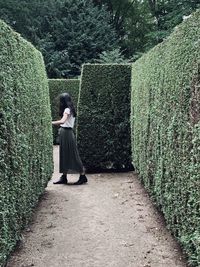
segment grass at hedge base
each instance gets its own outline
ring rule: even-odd
[[[2,21],[0,21],[0,48],[1,52],[0,63],[0,76],[1,80],[0,91],[0,122],[1,126],[0,131],[0,186],[1,190],[0,199],[0,266],[2,266],[11,251],[21,236],[20,233],[22,229],[28,222],[33,208],[36,204],[40,195],[43,193],[48,181],[51,177],[53,168],[52,149],[52,133],[48,82],[45,71],[44,63],[41,53],[35,49],[32,45],[23,39]]]
[[[76,79],[50,79],[48,80],[49,84],[50,97],[51,107],[51,112],[53,120],[55,120],[59,119],[59,98],[60,94],[66,92],[70,94],[71,96],[76,109],[77,109],[77,103],[78,99],[79,91],[80,80]],[[58,131],[59,127],[58,126],[54,126],[53,129],[53,140],[54,144],[58,144],[59,142],[59,140],[58,135],[59,137]]]
[[[87,171],[98,171],[112,168],[116,170],[123,169],[131,169],[131,152],[130,129],[130,87],[131,65],[105,64],[84,64],[82,70],[80,92],[78,107],[77,140],[77,141],[80,154]]]
[[[132,69],[132,92],[131,117],[132,145],[133,163],[139,173],[142,180],[151,193],[162,210],[166,219],[168,225],[174,234],[180,241],[188,255],[190,263],[196,266],[200,266],[200,81],[200,13],[199,11],[190,18],[180,25],[168,39],[154,48],[135,63]]]

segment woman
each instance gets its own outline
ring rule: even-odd
[[[77,172],[81,174],[78,181],[73,184],[75,185],[79,185],[83,184],[87,182],[87,178],[85,175],[85,171],[77,149],[75,137],[73,131],[75,121],[76,113],[73,103],[69,94],[68,93],[64,93],[60,95],[60,110],[59,114],[62,118],[56,121],[52,121],[52,125],[61,125],[60,134],[60,160],[59,167],[60,173],[63,173],[59,180],[53,183],[56,184],[67,184],[67,173],[71,172],[72,173]]]

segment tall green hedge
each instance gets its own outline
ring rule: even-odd
[[[200,10],[180,25],[168,39],[161,44],[157,46],[133,64],[132,73],[131,119],[132,145],[133,162],[145,185],[154,197],[164,214],[168,225],[184,247],[189,256],[191,263],[195,266],[200,266]]]
[[[77,109],[77,103],[78,99],[79,91],[80,80],[76,79],[49,79],[49,88],[50,94],[51,108],[51,112],[53,120],[57,120],[59,117],[59,98],[60,94],[66,92],[70,94],[72,98],[74,104]],[[59,143],[58,132],[58,128],[59,127],[55,126],[53,128],[53,140],[54,144],[55,144]]]
[[[78,105],[78,115],[77,138],[78,146],[82,160],[86,168],[91,171],[112,168],[116,169],[131,168],[131,152],[130,129],[130,91],[131,65],[125,64],[85,64],[82,69],[81,80],[80,93]]]
[[[0,266],[5,261],[7,256],[20,238],[21,229],[25,226],[29,219],[33,208],[36,204],[40,195],[43,193],[48,181],[51,177],[53,168],[52,151],[52,135],[50,107],[48,84],[42,55],[29,43],[20,37],[20,35],[13,31],[4,22],[0,21],[0,77],[1,81],[0,86],[0,191]]]

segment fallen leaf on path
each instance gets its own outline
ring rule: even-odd
[[[125,247],[129,247],[134,246],[133,242],[132,244],[126,244],[128,243],[124,244]]]
[[[127,200],[125,200],[120,203],[122,205],[127,202],[129,201]]]

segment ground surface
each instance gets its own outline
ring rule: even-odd
[[[162,216],[156,210],[153,206],[147,194],[132,171],[128,173],[106,174],[98,174],[88,175],[89,181],[88,185],[75,186],[59,185],[55,185],[50,181],[45,193],[34,214],[32,222],[23,234],[23,240],[8,262],[7,267],[81,267],[185,267],[187,266],[179,247],[166,229]],[[52,179],[55,180],[59,177],[58,170],[58,147],[54,147],[54,151],[55,171]],[[77,179],[77,175],[69,175],[68,180],[73,181]]]

